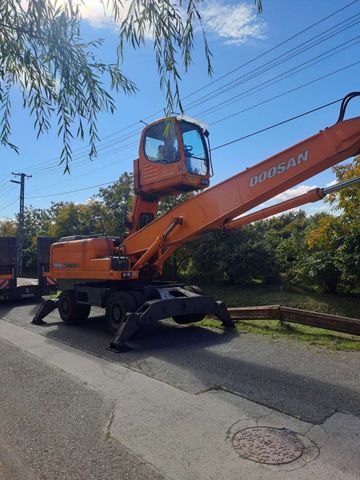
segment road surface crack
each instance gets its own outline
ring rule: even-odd
[[[115,416],[115,403],[113,403],[112,406],[109,418],[109,420],[106,426],[106,433],[105,435],[107,440],[111,440],[112,438],[111,431]]]

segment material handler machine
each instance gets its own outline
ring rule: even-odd
[[[325,189],[316,188],[302,195],[253,213],[248,212],[284,191],[344,160],[360,153],[360,117],[343,120],[348,102],[360,92],[354,92],[344,98],[337,123],[289,148],[209,188],[212,169],[207,132],[199,122],[184,118],[163,118],[145,127],[141,136],[138,159],[134,161],[135,199],[127,223],[129,231],[125,238],[114,238],[106,236],[81,236],[65,237],[51,246],[49,275],[57,280],[61,293],[57,301],[48,300],[40,308],[32,322],[41,324],[48,313],[57,307],[63,322],[70,323],[87,318],[93,305],[106,308],[105,321],[110,332],[114,334],[111,344],[112,349],[119,351],[125,347],[127,340],[142,326],[171,316],[179,324],[198,322],[207,314],[217,316],[226,328],[234,326],[225,304],[203,294],[198,287],[159,281],[165,262],[175,250],[204,233],[216,230],[230,230],[304,204],[322,199],[327,194],[359,181],[355,178]],[[164,215],[157,217],[158,201],[165,196],[200,191]]]

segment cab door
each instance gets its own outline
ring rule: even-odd
[[[182,180],[181,146],[179,146],[178,132],[178,128],[175,121],[165,119],[157,122],[151,125],[144,131],[141,143],[139,155],[140,166],[140,187],[143,192],[149,193],[153,193],[170,189]]]

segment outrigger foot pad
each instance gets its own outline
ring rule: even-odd
[[[218,312],[216,313],[217,317],[221,320],[223,326],[228,329],[233,329],[235,328],[235,324],[233,320],[232,320],[229,312],[225,303],[221,301],[217,301],[218,308]]]
[[[43,317],[44,318],[50,313],[57,308],[58,300],[51,300],[49,299],[42,303],[35,315],[31,323],[34,325],[46,325],[47,323],[43,321]]]

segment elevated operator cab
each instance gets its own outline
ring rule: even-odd
[[[193,120],[189,121],[181,118],[163,118],[149,125],[143,130],[139,150],[139,159],[134,162],[135,182],[135,192],[155,199],[170,194],[177,194],[206,188],[209,184],[211,166],[207,139],[208,133],[202,126]]]

